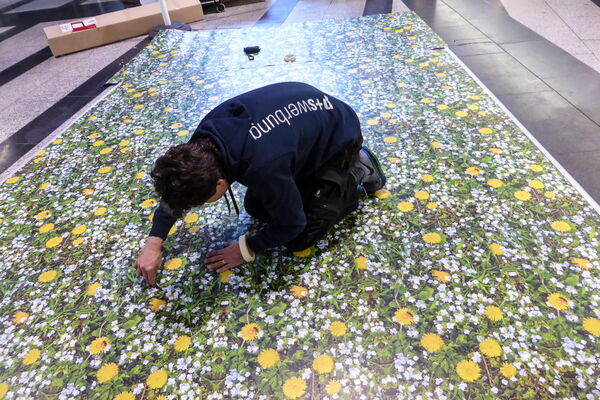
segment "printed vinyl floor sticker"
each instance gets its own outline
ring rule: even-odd
[[[0,399],[264,399],[529,398],[599,398],[600,309],[597,213],[444,48],[444,44],[417,16],[407,13],[295,25],[274,29],[211,33],[164,32],[113,80],[121,85],[0,187],[0,319]],[[203,115],[220,102],[239,93],[277,81],[305,81],[351,104],[359,114],[367,144],[380,156],[390,182],[375,198],[363,198],[359,209],[314,247],[292,255],[278,248],[258,258],[256,262],[216,276],[201,263],[206,252],[243,233],[261,228],[246,214],[230,217],[223,202],[193,211],[179,221],[166,242],[158,289],[144,287],[132,266],[150,228],[152,212],[158,203],[149,174],[155,159],[172,145],[187,141]],[[241,52],[242,45],[260,45],[266,50],[251,64]],[[286,42],[279,55],[268,43]],[[288,52],[297,55],[297,62],[282,61]],[[234,188],[240,202],[244,188]]]

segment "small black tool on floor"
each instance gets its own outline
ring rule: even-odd
[[[254,55],[258,54],[260,51],[261,50],[259,46],[249,46],[244,48],[244,51],[250,61],[254,60]]]

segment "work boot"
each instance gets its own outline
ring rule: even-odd
[[[357,179],[357,183],[364,188],[367,194],[372,194],[383,187],[387,180],[383,172],[379,162],[375,154],[366,147],[363,146],[359,152],[359,157],[353,168],[353,174]]]

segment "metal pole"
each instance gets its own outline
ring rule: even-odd
[[[171,21],[169,15],[167,6],[165,0],[159,0],[159,2],[163,19],[165,25],[169,26],[171,25]]]

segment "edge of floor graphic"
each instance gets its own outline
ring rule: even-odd
[[[516,117],[502,102],[476,75],[449,47],[446,47],[446,51],[454,58],[471,77],[498,105],[521,130],[527,137],[543,154],[582,196],[599,215],[600,213],[600,206],[578,182],[573,177],[551,154],[519,120]]]
[[[86,113],[116,89],[121,83],[117,83],[109,86],[93,100],[86,105],[64,122],[34,147],[23,155],[4,171],[0,175],[0,186],[4,183],[6,179],[15,174],[30,161],[36,156],[39,151],[47,147],[49,143],[53,141],[67,130]]]

